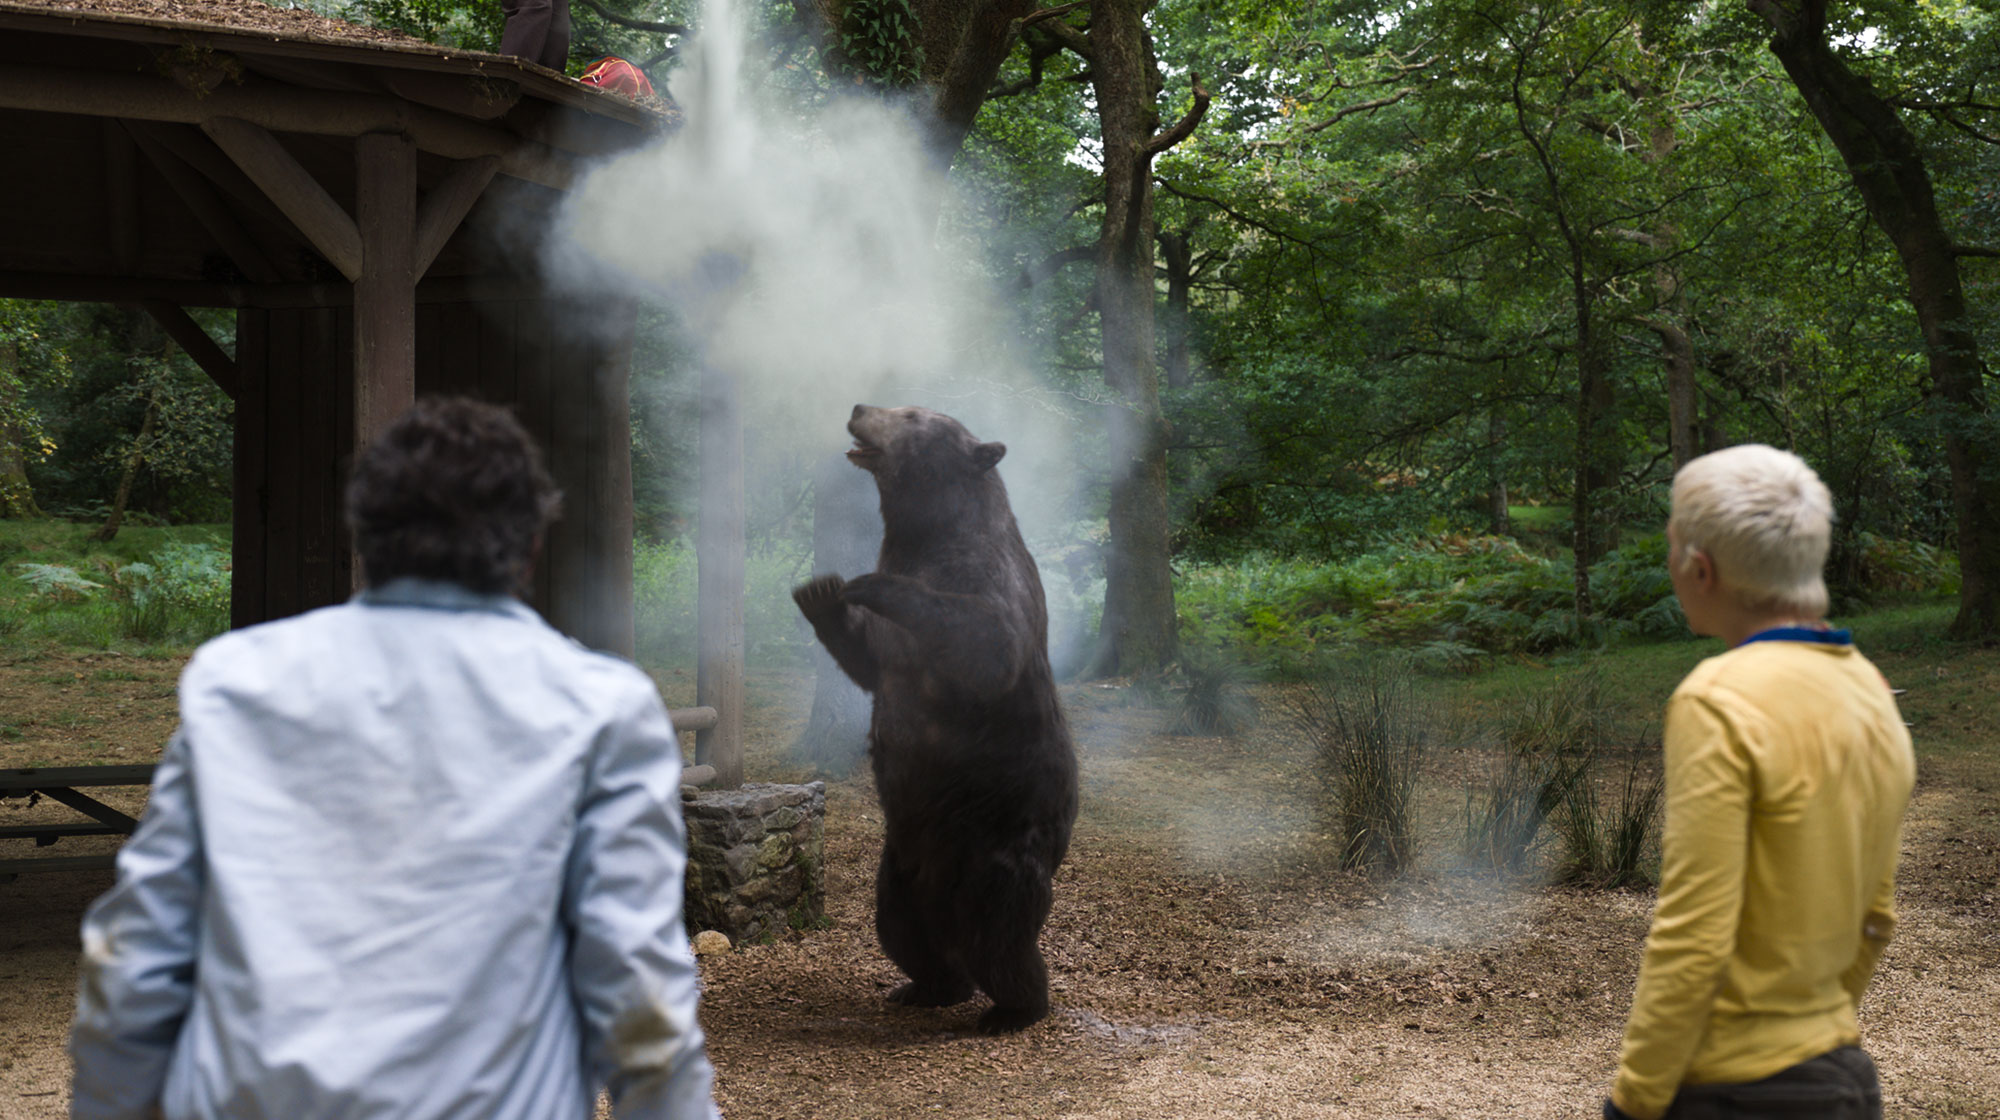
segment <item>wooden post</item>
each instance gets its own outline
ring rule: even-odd
[[[407,136],[391,133],[367,133],[356,139],[356,219],[361,241],[361,268],[354,285],[354,448],[357,453],[415,401],[415,287],[414,246],[417,206],[415,145]]]
[[[630,429],[629,378],[637,307],[626,301],[610,311],[608,322],[617,329],[595,362],[591,384],[589,452],[585,467],[589,477],[583,512],[587,526],[594,610],[603,648],[631,658],[635,653],[633,570],[634,527]]]
[[[743,783],[743,766],[745,531],[743,444],[738,386],[732,376],[709,365],[702,372],[700,443],[700,498],[696,540],[698,637],[697,704],[717,710],[717,726],[697,733],[695,762],[715,767],[718,788],[736,788]]]

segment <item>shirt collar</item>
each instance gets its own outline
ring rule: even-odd
[[[366,587],[355,596],[355,600],[366,607],[413,607],[467,611],[485,611],[538,619],[533,610],[512,595],[481,593],[450,581],[413,577],[399,577],[379,586]]]
[[[1767,629],[1753,634],[1742,641],[1737,647],[1763,641],[1787,641],[1839,646],[1851,646],[1853,642],[1850,630],[1819,629],[1806,627],[1788,626]]]

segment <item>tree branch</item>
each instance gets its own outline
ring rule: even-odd
[[[1031,288],[1051,278],[1068,264],[1094,260],[1098,250],[1097,244],[1073,246],[1050,254],[1032,268],[1022,269],[1018,286],[1023,289]]]
[[[598,0],[582,0],[582,3],[601,18],[616,25],[630,29],[663,34],[685,36],[689,29],[685,25],[642,20],[616,13],[608,9]]]
[[[1402,100],[1415,91],[1413,87],[1405,87],[1392,95],[1343,107],[1325,120],[1306,127],[1302,130],[1308,134],[1315,134],[1328,128],[1348,116],[1365,112],[1369,112],[1392,105]]]
[[[1062,16],[1079,9],[1088,7],[1092,0],[1074,0],[1076,1],[1055,7],[1038,10],[1023,17],[1018,23],[1017,30],[1023,29],[1046,20]]]
[[[2000,258],[2000,246],[1960,245],[1955,244],[1950,248],[1955,257],[1967,257]]]
[[[1202,84],[1198,74],[1191,74],[1193,88],[1194,104],[1190,110],[1182,119],[1169,129],[1156,135],[1141,148],[1144,157],[1157,156],[1185,140],[1204,117],[1211,100],[1211,94]]]
[[[1094,54],[1086,32],[1060,19],[1050,19],[1035,26],[1038,33],[1050,36],[1062,47],[1090,62],[1095,62]]]

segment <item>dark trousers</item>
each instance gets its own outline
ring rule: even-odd
[[[499,53],[517,56],[559,72],[564,71],[571,35],[571,24],[568,0],[501,0],[505,20]]]
[[[1681,1086],[1665,1116],[1667,1120],[1881,1120],[1884,1111],[1874,1062],[1859,1048],[1849,1046],[1840,1048],[1755,1082]]]

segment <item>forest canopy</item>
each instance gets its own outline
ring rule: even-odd
[[[902,98],[924,120],[954,186],[940,212],[938,242],[986,277],[1053,390],[1142,417],[1151,480],[1101,458],[1071,499],[1069,537],[1112,556],[1105,611],[1174,616],[1174,597],[1120,596],[1121,572],[1192,568],[1246,558],[1334,560],[1438,539],[1510,536],[1567,574],[1561,605],[1578,634],[1606,607],[1591,574],[1658,532],[1672,471],[1700,452],[1752,440],[1797,450],[1823,475],[1840,513],[1829,576],[1845,597],[1923,586],[1960,589],[1959,636],[1992,637],[2000,622],[2000,445],[1986,397],[2000,330],[2000,7],[1991,0],[1564,0],[1158,0],[1096,0],[1060,5],[823,0],[760,6],[772,85],[801,110],[841,96]],[[5,516],[103,517],[123,485],[133,510],[167,521],[224,517],[229,497],[228,404],[144,318],[121,310],[7,302],[0,313],[0,484]],[[667,542],[691,520],[680,496],[692,426],[682,353],[656,313],[635,367],[634,447],[642,534]],[[634,59],[663,90],[703,12],[690,0],[577,0],[571,72],[606,52]],[[491,49],[499,27],[497,2],[326,0],[322,9],[461,46]],[[753,528],[771,538],[809,539],[809,466],[753,463]],[[1127,667],[1172,654],[1170,646],[1127,650]]]

